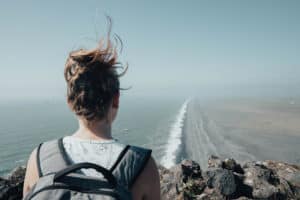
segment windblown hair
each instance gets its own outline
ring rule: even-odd
[[[117,73],[117,68],[122,67],[121,63],[117,62],[117,49],[110,39],[110,29],[106,41],[100,40],[98,47],[92,50],[82,49],[70,52],[65,65],[64,74],[67,85],[67,102],[70,108],[76,115],[84,117],[88,122],[96,119],[102,119],[106,117],[110,105],[114,96],[119,94],[120,86],[119,77],[126,73],[127,68],[120,74]]]

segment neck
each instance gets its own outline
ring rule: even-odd
[[[98,121],[94,123],[87,125],[86,123],[81,120],[79,120],[79,128],[73,135],[73,136],[78,137],[84,139],[101,140],[105,140],[112,139],[111,130],[111,124],[106,123],[106,121],[104,120]]]

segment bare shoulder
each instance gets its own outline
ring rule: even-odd
[[[153,157],[150,157],[141,175],[141,176],[148,177],[146,178],[153,177],[151,178],[158,176],[158,170],[155,160],[154,161]]]
[[[159,200],[160,198],[160,185],[159,174],[157,166],[155,160],[151,157],[150,157],[145,167],[133,185],[132,190],[134,200],[148,199],[151,200]]]
[[[37,181],[39,178],[37,164],[37,159],[36,161],[37,153],[37,149],[34,149],[30,155],[27,163],[27,167],[24,182],[23,191],[23,195],[24,197],[27,193]]]

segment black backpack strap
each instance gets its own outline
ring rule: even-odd
[[[41,164],[40,157],[40,149],[43,143],[40,143],[37,148],[36,159],[37,163],[38,175],[40,177],[42,177],[42,172],[41,166],[40,162]]]
[[[119,155],[117,159],[110,169],[110,170],[112,173],[119,164],[123,158],[125,154],[126,154],[130,147],[130,145],[126,145],[125,147]]]
[[[120,155],[116,162],[110,170],[116,178],[119,184],[123,185],[128,189],[130,189],[136,180],[139,175],[140,175],[148,161],[151,156],[152,150],[134,146],[126,146]]]
[[[57,140],[54,140],[43,143],[40,144],[37,149],[37,163],[39,176],[41,177],[46,174],[54,172],[56,172],[65,168],[71,164],[71,163],[68,158],[64,148],[62,138],[61,138]]]

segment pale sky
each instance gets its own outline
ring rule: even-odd
[[[125,0],[65,1],[58,0],[46,1],[12,1],[0,1],[0,91],[0,99],[18,99],[43,98],[50,99],[63,97],[65,93],[65,83],[63,77],[64,64],[67,56],[70,51],[80,47],[90,47],[96,45],[96,40],[105,34],[106,27],[105,14],[111,15],[113,22],[113,31],[121,37],[124,45],[121,60],[129,63],[128,73],[120,80],[123,87],[133,86],[125,95],[154,96],[175,96],[231,94],[281,94],[288,95],[296,93],[300,94],[300,22],[300,1],[294,0],[285,1],[269,0],[218,0],[157,1]]]

